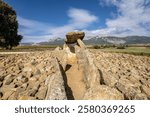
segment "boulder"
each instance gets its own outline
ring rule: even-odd
[[[77,42],[77,38],[78,39],[84,40],[83,39],[85,35],[85,33],[83,32],[70,32],[66,34],[66,39],[67,37],[66,43],[71,44],[72,44]]]

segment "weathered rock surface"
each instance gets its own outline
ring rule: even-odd
[[[105,85],[100,85],[89,89],[85,94],[83,99],[88,100],[123,100],[124,98],[123,94],[120,93],[117,89],[109,87]]]

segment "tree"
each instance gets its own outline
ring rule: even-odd
[[[22,36],[20,35],[18,35],[18,23],[16,14],[15,10],[6,3],[1,0],[0,1],[0,47],[8,49],[12,49],[12,47],[19,45],[20,40],[21,42]]]

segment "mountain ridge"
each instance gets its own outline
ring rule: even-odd
[[[150,37],[146,36],[128,36],[124,37],[110,36],[95,36],[91,37],[84,37],[86,38],[82,41],[86,44],[94,45],[97,44],[146,44],[150,43]],[[49,41],[47,42],[41,42],[34,44],[36,43],[20,43],[23,45],[37,45],[35,44],[42,45],[62,45],[64,44],[64,40],[66,39],[62,38],[56,38],[54,39],[49,39]]]

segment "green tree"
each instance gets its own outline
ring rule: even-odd
[[[12,47],[19,45],[20,40],[21,42],[22,36],[20,35],[18,35],[18,23],[16,14],[15,10],[6,3],[1,0],[0,1],[0,47],[8,49],[12,49]]]

